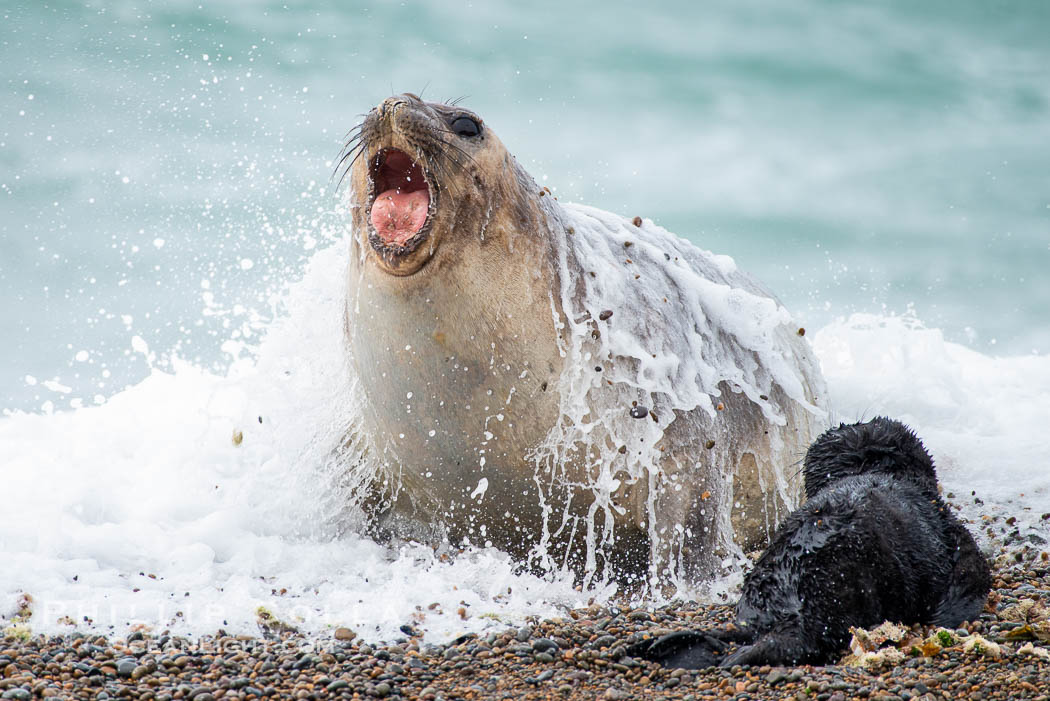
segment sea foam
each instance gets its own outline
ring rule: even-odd
[[[315,253],[302,280],[290,286],[259,348],[230,344],[234,360],[226,374],[215,374],[179,361],[96,406],[44,414],[8,413],[0,420],[0,473],[6,496],[0,519],[0,615],[12,621],[24,593],[32,596],[31,630],[42,633],[94,630],[119,634],[136,625],[188,634],[256,632],[260,607],[305,632],[319,634],[346,625],[368,640],[397,639],[408,624],[436,643],[466,632],[519,623],[529,616],[552,616],[572,607],[611,600],[612,587],[578,590],[569,577],[521,575],[507,557],[491,548],[444,560],[423,546],[390,550],[356,534],[358,514],[340,498],[347,488],[331,447],[352,420],[354,387],[345,370],[342,344],[342,295],[346,242]],[[1050,356],[994,358],[950,342],[912,317],[857,316],[832,323],[811,336],[830,388],[834,420],[851,421],[885,413],[908,422],[930,446],[946,489],[970,519],[1009,513],[1044,540],[1050,501],[1050,477],[1042,465],[1042,435],[1050,421]]]

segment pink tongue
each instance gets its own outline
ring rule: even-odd
[[[417,190],[412,192],[402,192],[398,189],[390,189],[380,194],[376,199],[371,210],[371,221],[375,230],[386,244],[403,245],[423,227],[427,217],[429,202],[429,195],[426,189]]]

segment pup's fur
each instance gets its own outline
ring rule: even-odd
[[[697,668],[710,666],[822,664],[834,660],[847,645],[850,626],[868,627],[885,621],[932,624],[952,628],[979,615],[991,585],[990,567],[970,534],[939,497],[933,462],[916,434],[899,422],[881,416],[867,423],[843,424],[826,432],[808,449],[803,466],[807,503],[787,517],[745,581],[737,610],[737,629],[718,631],[676,633],[636,645],[628,652],[673,667]],[[726,642],[748,643],[731,654]]]

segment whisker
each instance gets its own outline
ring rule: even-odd
[[[338,191],[347,175],[351,170],[359,157],[365,151],[367,115],[359,115],[365,118],[348,131],[346,140],[336,157],[337,161],[329,179],[329,184],[335,177],[341,171],[338,182],[335,187],[334,192]]]
[[[446,189],[452,189],[452,185],[455,181],[453,174],[446,164],[436,159],[435,156],[440,155],[444,157],[446,161],[450,160],[437,143],[437,141],[434,142],[436,148],[432,147],[428,150],[424,145],[413,139],[410,142],[416,152],[416,160],[425,163],[431,171],[439,172]],[[462,168],[459,164],[452,161],[456,166]]]
[[[449,169],[446,164],[432,157],[429,157],[425,160],[432,171],[440,173],[441,177],[441,184],[443,184],[446,190],[450,190],[459,194],[460,191],[452,172]]]
[[[340,163],[356,151],[356,153],[353,158],[343,171],[335,188],[336,193],[337,192],[346,176],[352,169],[357,160],[366,151],[363,142],[345,155]],[[334,177],[336,171],[333,171],[332,177]]]
[[[348,149],[346,145],[340,152],[339,160],[334,167],[333,172],[337,171],[343,164],[354,152],[364,148],[364,142],[359,142]]]
[[[437,152],[454,170],[461,171],[465,170],[464,164],[456,156],[456,154],[450,153],[448,149],[444,148],[438,147]]]
[[[364,123],[362,122],[352,127],[348,131],[344,137],[344,140],[349,139],[354,132],[360,133],[360,130],[364,127]]]
[[[344,151],[351,150],[359,145],[359,143],[355,144],[361,138],[361,134],[359,134],[346,141],[339,151],[336,155],[336,159],[342,158]]]
[[[477,166],[477,162],[469,153],[452,141],[447,141],[441,140],[440,143],[453,148],[468,158]],[[451,134],[455,134],[451,130],[436,129],[433,131],[443,132]]]

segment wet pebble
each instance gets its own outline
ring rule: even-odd
[[[123,678],[131,678],[138,664],[136,659],[132,658],[126,658],[119,661],[116,666],[116,671],[117,675]]]
[[[864,670],[841,667],[765,667],[675,671],[625,656],[626,645],[670,631],[723,626],[734,616],[730,605],[706,606],[679,601],[655,608],[591,607],[567,611],[562,619],[531,622],[520,627],[466,634],[444,646],[401,638],[396,645],[365,643],[354,637],[313,640],[287,632],[269,641],[223,639],[242,646],[236,649],[210,649],[193,641],[148,635],[109,640],[92,634],[4,641],[0,646],[0,672],[11,673],[0,684],[2,698],[137,698],[153,700],[235,698],[390,698],[421,699],[552,698],[631,699],[648,697],[674,699],[802,699],[806,701],[844,701],[848,699],[972,699],[1049,699],[1044,682],[1050,675],[1050,661],[1016,653],[1022,642],[1002,639],[1018,622],[1000,618],[1000,611],[1028,600],[1044,601],[1050,589],[1050,570],[1039,561],[1017,563],[1011,554],[996,566],[997,609],[955,631],[960,643],[931,657],[910,656],[893,667]],[[962,652],[961,642],[976,632],[991,640],[999,637],[1004,655],[997,659]],[[917,627],[917,635],[932,635],[933,627]]]
[[[538,652],[547,652],[557,648],[558,644],[548,638],[540,638],[532,641],[532,649]]]

